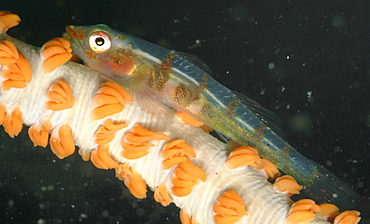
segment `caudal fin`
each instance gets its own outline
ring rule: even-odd
[[[332,173],[322,166],[316,163],[316,165],[318,172],[317,176],[313,180],[310,184],[304,187],[306,194],[314,200],[315,200],[317,204],[326,203],[331,203],[337,206],[341,209],[350,209],[359,203],[360,199],[359,195],[349,186],[347,185]]]

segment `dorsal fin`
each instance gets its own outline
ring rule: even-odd
[[[182,57],[197,67],[202,70],[209,75],[213,76],[213,73],[206,63],[202,61],[202,60],[195,56],[187,53],[182,52],[178,52],[176,51],[175,53],[180,56]]]
[[[284,139],[285,135],[281,127],[281,122],[278,116],[274,113],[268,110],[258,103],[252,99],[238,92],[232,91],[232,93],[238,97],[244,105],[245,105],[263,122],[270,128],[278,135]],[[197,57],[193,55],[187,53],[181,52],[175,52],[175,53],[188,61],[209,75],[213,77],[213,73],[207,64]],[[221,140],[227,142],[231,141],[221,133],[217,133]]]
[[[248,107],[255,115],[271,129],[278,135],[282,138],[285,139],[285,135],[281,127],[281,122],[279,116],[265,108],[261,105],[252,99],[240,93],[233,91],[231,92],[240,99],[242,103]]]

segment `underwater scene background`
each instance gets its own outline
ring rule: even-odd
[[[249,96],[279,116],[288,142],[302,154],[329,169],[358,192],[363,199],[356,209],[362,212],[362,223],[370,223],[370,178],[370,87],[369,48],[370,2],[364,0],[353,3],[346,1],[266,1],[260,2],[236,0],[230,1],[76,1],[10,1],[1,3],[1,10],[8,10],[20,16],[22,20],[21,24],[7,32],[12,36],[33,45],[40,46],[51,38],[61,36],[66,25],[81,25],[106,24],[115,29],[132,34],[169,48],[195,55],[208,64],[214,73],[215,79],[230,89]],[[33,148],[25,127],[20,135],[13,140],[0,128],[0,223],[180,223],[178,215],[179,211],[174,205],[164,208],[153,200],[151,192],[145,200],[138,200],[131,195],[121,181],[114,177],[114,170],[106,171],[97,169],[89,162],[85,162],[76,154],[60,161],[49,149]]]

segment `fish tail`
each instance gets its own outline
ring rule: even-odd
[[[317,171],[311,181],[308,185],[304,186],[304,190],[307,195],[311,198],[315,200],[317,204],[326,203],[331,203],[343,209],[347,209],[352,208],[359,203],[360,199],[359,195],[349,186],[347,185],[332,173],[328,170],[322,166],[318,164],[313,162],[315,164]]]

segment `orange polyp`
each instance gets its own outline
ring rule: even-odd
[[[124,150],[122,151],[122,155],[124,158],[132,160],[141,158],[145,156],[150,152],[146,151],[141,151],[135,152]]]
[[[59,79],[58,81],[49,87],[49,92],[54,92],[61,96],[62,98],[66,98],[70,95],[72,94],[71,88],[70,88],[69,84],[64,81],[63,79]]]
[[[2,89],[3,91],[7,91],[12,88],[16,88],[20,89],[21,88],[25,88],[27,84],[22,81],[4,80],[6,81],[3,81],[2,85]]]
[[[293,177],[288,175],[283,175],[285,176],[278,177],[275,181],[273,185],[275,189],[276,190],[290,197],[295,194],[299,194],[301,189],[304,187],[300,185],[299,185]]]
[[[10,28],[11,28],[18,25],[21,20],[19,16],[15,14],[13,14],[7,11],[1,11],[0,14],[0,33],[5,32]]]
[[[113,130],[107,130],[104,126],[100,126],[96,133],[95,134],[95,143],[96,143],[100,145],[107,144],[113,139],[115,135],[115,131]]]
[[[245,146],[241,146],[236,148],[231,152],[230,151],[229,157],[232,157],[238,155],[243,155],[247,153],[255,155],[258,155],[257,149],[256,151],[253,147]]]
[[[105,82],[102,86],[97,92],[94,97],[93,101],[95,105],[95,107],[92,112],[93,120],[99,120],[105,117],[121,112],[124,108],[124,104],[132,104],[133,100],[132,96],[125,90],[119,85],[113,82]]]
[[[145,182],[137,172],[131,167],[126,163],[124,163],[119,165],[116,169],[116,174],[118,178],[119,179],[124,181],[124,183],[128,188],[132,195],[136,197],[137,198],[141,199],[146,197],[146,193],[147,191]]]
[[[71,59],[72,55],[71,53],[63,53],[65,54],[56,55],[43,61],[43,72],[46,74],[48,74],[52,72],[57,68],[69,61]]]
[[[99,127],[99,128],[95,134],[95,143],[99,144],[100,145],[107,144],[112,141],[117,131],[122,129],[128,126],[128,124],[119,122],[114,123],[112,119],[108,118],[110,119],[105,120],[103,125]]]
[[[26,82],[30,82],[32,78],[32,71],[29,63],[27,59],[17,50],[15,45],[9,40],[5,40],[0,43],[0,65],[3,65],[2,70],[2,76],[4,80],[2,84],[2,90],[5,91],[9,90],[11,88],[26,88]]]
[[[92,116],[94,120],[99,120],[111,115],[121,112],[124,108],[124,106],[119,104],[113,104],[111,105],[104,105],[99,107],[95,107],[92,112]]]
[[[18,106],[10,113],[6,113],[4,118],[3,125],[5,132],[7,132],[10,137],[13,138],[18,135],[21,131],[23,126],[22,121],[22,113]]]
[[[41,55],[42,60],[46,60],[54,55],[56,55],[60,54],[65,53],[65,49],[63,47],[59,46],[54,46],[52,45],[48,47],[44,47],[47,45],[45,44],[44,44],[42,49],[40,53]]]
[[[218,203],[223,205],[227,205],[228,208],[235,208],[239,207],[240,203],[241,202],[237,200],[232,197],[228,197],[224,195],[223,197],[219,197],[217,201],[218,201]]]
[[[187,211],[183,208],[182,210],[181,208],[180,215],[180,220],[182,224],[200,224],[196,219],[196,217],[195,216],[191,217]]]
[[[339,212],[339,208],[336,206],[332,204],[331,204],[324,203],[319,205],[320,209],[320,211],[316,213],[316,215],[321,217],[325,219],[329,222],[333,223],[336,216],[338,216]]]
[[[110,155],[108,151],[109,149],[109,145],[107,144],[105,145],[99,145],[98,148],[91,153],[91,162],[98,168],[107,170],[110,169],[114,169],[119,167],[118,163],[115,162]]]
[[[185,143],[185,140],[181,139],[176,139],[164,145],[164,149],[161,153],[162,158],[169,158],[175,156],[185,156],[188,158],[196,158],[196,154],[193,148],[189,145]]]
[[[286,223],[288,224],[307,223],[308,223],[314,220],[316,216],[315,213],[319,212],[320,208],[313,200],[309,199],[303,199],[296,202],[292,205],[290,210],[286,219]]]
[[[90,159],[94,166],[100,169],[108,170],[109,168],[109,166],[103,162],[100,158],[98,154],[98,150],[95,150],[91,152],[91,156]]]
[[[78,152],[79,154],[82,158],[82,160],[87,161],[89,161],[91,156],[91,152],[84,150],[79,149]]]
[[[94,104],[98,105],[111,104],[117,104],[121,102],[116,98],[116,97],[100,93],[99,93],[95,95],[93,101],[94,99]]]
[[[334,224],[357,224],[362,219],[359,216],[361,213],[357,211],[353,210],[348,210],[350,211],[345,211],[338,215],[334,220]]]
[[[169,138],[166,134],[160,133],[152,132],[146,129],[139,124],[137,124],[129,130],[124,136],[121,144],[124,150],[122,151],[122,155],[127,159],[137,159],[142,157],[148,154],[148,148],[156,146],[152,143],[147,142],[153,140],[169,140]]]
[[[70,47],[70,42],[63,38],[55,38],[44,44],[40,52],[41,58],[43,62],[43,72],[47,74],[52,72],[53,71],[57,68],[64,64],[71,59],[72,55],[72,50]]]
[[[175,116],[181,120],[185,123],[191,126],[198,127],[202,126],[203,124],[204,126],[204,123],[183,112],[182,111],[178,111]]]
[[[123,181],[125,178],[131,175],[132,175],[132,170],[131,172],[130,165],[127,163],[122,163],[118,165],[120,166],[119,167],[115,169],[116,173],[116,175],[118,179]]]
[[[191,218],[189,214],[185,209],[181,209],[180,214],[180,220],[182,224],[192,224]]]
[[[129,143],[125,141],[122,141],[122,147],[126,150],[124,151],[132,152],[145,151],[151,147],[154,147],[155,145],[151,143],[147,142],[133,143]]]
[[[124,137],[125,141],[129,142],[130,143],[137,143],[146,142],[152,140],[156,140],[154,136],[150,135],[145,135],[145,133],[131,132],[127,132]]]
[[[4,79],[5,80],[24,81],[22,76],[19,74],[21,74],[21,70],[15,63],[4,67],[4,69],[2,71],[2,76]]]
[[[183,197],[189,195],[191,192],[194,186],[198,183],[198,179],[202,180],[204,182],[206,179],[206,173],[200,168],[191,162],[190,159],[186,158],[187,159],[183,162],[179,163],[178,167],[175,168],[173,172],[175,176],[171,178],[171,181],[173,185],[172,190],[173,194],[179,197]]]
[[[29,61],[25,58],[23,54],[19,53],[19,58],[16,64],[19,68],[21,71],[22,76],[24,81],[30,83],[32,79],[32,70]]]
[[[169,193],[165,184],[161,184],[158,188],[157,187],[154,193],[154,199],[158,202],[162,204],[162,206],[166,207],[167,206],[173,201]]]
[[[65,97],[60,94],[54,91],[51,91],[49,90],[46,95],[49,100],[53,101],[57,104],[65,104],[67,103],[67,99]]]
[[[225,207],[220,204],[216,204],[214,207],[214,212],[217,214],[223,214],[224,216],[228,216],[237,215],[237,212],[230,207]]]
[[[68,109],[73,107],[74,103],[74,99],[72,93],[71,87],[70,86],[67,82],[62,79],[56,83],[52,85],[51,86],[48,91],[46,95],[48,99],[49,100],[45,102],[45,105],[46,109],[50,110],[57,111]]]
[[[289,224],[293,224],[308,223],[314,220],[315,218],[315,214],[309,211],[297,211],[289,214],[289,215],[286,219],[286,223]]]
[[[305,210],[307,210],[311,212],[318,212],[320,211],[320,207],[316,204],[315,203],[313,200],[309,199],[302,199],[294,203],[291,207],[290,212]]]
[[[164,150],[162,150],[161,155],[162,158],[165,159],[175,157],[185,157],[183,151],[183,149],[175,147],[165,149],[165,148],[167,144],[164,146]]]
[[[217,200],[217,202],[214,206],[214,212],[217,214],[213,216],[216,224],[230,224],[238,222],[242,216],[247,215],[248,215],[246,211],[245,206],[242,200],[238,194],[234,191],[230,190],[226,190]]]
[[[29,136],[35,147],[37,146],[46,147],[48,143],[49,135],[49,133],[51,129],[51,123],[48,121],[46,121],[41,124],[42,125],[34,124],[28,129],[28,132]]]
[[[16,63],[16,60],[13,58],[8,58],[1,55],[0,56],[0,65],[8,65]]]
[[[172,141],[165,144],[164,146],[164,150],[172,148],[181,143],[185,143],[185,140],[183,139],[176,139]],[[178,146],[177,148],[179,149]]]
[[[55,111],[59,111],[67,109],[71,108],[70,107],[66,107],[66,105],[62,103],[53,101],[47,101],[45,104],[46,109]]]
[[[270,178],[275,178],[281,175],[280,174],[280,173],[276,166],[269,161],[265,159],[261,158],[261,162],[258,168],[259,169],[263,171],[267,179]]]
[[[0,48],[10,55],[13,56],[14,59],[18,60],[20,55],[19,54],[19,53],[16,47],[12,41],[8,40],[5,40],[0,43],[4,44],[4,48],[2,47]]]
[[[137,124],[131,128],[130,132],[127,133],[124,137],[125,141],[129,142],[130,143],[139,143],[152,140],[168,140],[170,139],[167,134],[154,132],[148,130],[139,124]]]
[[[139,199],[147,198],[146,197],[146,193],[147,191],[145,182],[135,170],[132,175],[124,180],[125,185],[127,186],[131,194],[135,197]]]
[[[195,177],[198,178],[204,182],[205,180],[206,182],[206,173],[200,168],[194,164],[188,159],[187,160],[179,164],[179,168],[181,168],[185,171],[189,173]]]
[[[174,166],[179,164],[179,163],[183,162],[188,159],[197,157],[192,147],[185,143],[185,140],[181,139],[177,139],[165,144],[164,148],[161,153],[162,158],[164,159],[162,162],[163,168],[164,170],[169,169]]]
[[[193,180],[197,178],[195,177],[184,170],[182,168],[178,167],[175,170],[174,168],[173,174],[180,179],[187,180]]]
[[[17,62],[19,58],[19,53],[15,45],[9,40],[4,40],[0,42],[0,65],[8,65],[13,64]]]
[[[174,186],[170,189],[172,189],[173,196],[174,195],[178,197],[183,197],[188,196],[191,192],[193,188],[193,186],[186,187],[182,187]]]
[[[117,100],[122,106],[126,101],[123,94],[118,90],[107,85],[107,83],[104,83],[101,88],[100,88],[96,94],[97,95],[105,95],[109,97],[113,97],[117,99]],[[124,89],[121,86],[122,90]],[[105,104],[104,101],[103,103]],[[96,103],[98,103],[97,101]],[[101,103],[100,105],[102,105]]]
[[[172,184],[179,187],[193,187],[198,183],[198,179],[189,180],[181,179],[176,176],[173,176],[171,179]]]
[[[193,188],[193,186],[187,187],[181,187],[173,186],[172,189],[173,194],[178,197],[183,197],[188,196],[191,192]]]
[[[249,166],[258,167],[260,162],[260,158],[258,155],[248,154],[244,154],[240,155],[237,155],[229,158],[226,162],[228,168],[231,169],[235,169],[241,167]]]
[[[73,138],[72,131],[70,126],[66,124],[67,125],[62,125],[59,130],[59,133],[60,139],[62,143],[67,154],[69,155],[73,154],[75,150],[75,146]]]
[[[101,160],[106,164],[107,164],[110,169],[114,169],[118,167],[119,166],[117,162],[113,160],[113,159],[109,153],[109,145],[107,144],[103,145],[99,145],[98,148],[98,154]]]
[[[51,151],[60,159],[63,159],[68,156],[65,152],[63,148],[63,147],[58,139],[54,139],[50,138],[49,142]]]
[[[115,90],[119,93],[118,98],[120,100],[121,104],[126,103],[131,105],[134,100],[130,94],[119,85],[117,83],[111,82],[105,82],[103,86],[109,87]]]
[[[245,208],[244,204],[242,200],[236,192],[231,190],[230,190],[223,192],[223,196],[230,198],[234,199],[233,200],[238,202],[239,204],[239,206],[235,207],[238,213],[239,214],[246,215],[247,213],[245,209]]]
[[[120,130],[128,126],[129,125],[123,122],[115,122],[111,119],[106,119],[104,123],[104,126],[109,130],[113,130],[115,131]]]
[[[69,41],[66,39],[60,37],[58,38],[54,38],[44,44],[43,47],[46,49],[50,47],[58,46],[61,47],[68,49],[71,46]]]
[[[169,169],[174,166],[179,164],[179,163],[183,162],[188,158],[184,157],[173,157],[162,161],[163,169],[165,170]]]
[[[32,78],[32,71],[29,62],[25,59],[23,55],[19,53],[19,58],[15,63],[7,65],[4,66],[2,70],[2,77],[6,80],[19,81],[30,82]]]
[[[40,54],[41,54],[42,59],[46,59],[51,57],[54,55],[62,54],[67,52],[70,53],[72,52],[69,41],[63,38],[54,38],[49,41],[45,43],[42,47]]]
[[[259,166],[261,162],[261,158],[259,157],[258,153],[254,148],[245,146],[243,146],[235,149],[231,152],[227,161],[226,162],[227,167],[230,169],[235,169],[239,167],[250,166],[257,167]]]
[[[62,159],[74,153],[75,148],[74,141],[72,133],[72,131],[69,125],[65,124],[60,126],[53,129],[52,132],[50,139],[50,147],[53,153],[60,159]]]
[[[237,222],[241,219],[240,218],[239,216],[231,216],[227,217],[219,215],[215,215],[214,218],[216,224],[232,224]]]
[[[0,125],[1,125],[3,124],[6,113],[6,106],[4,104],[0,103]]]

